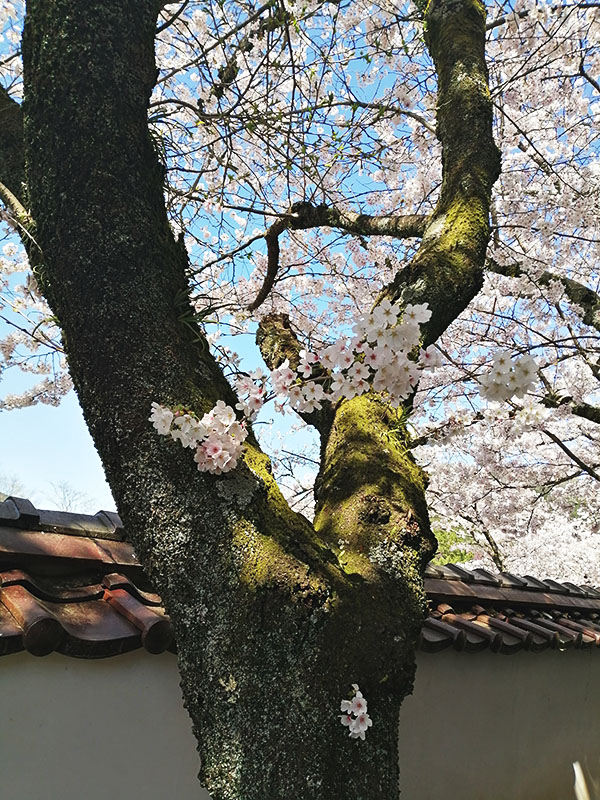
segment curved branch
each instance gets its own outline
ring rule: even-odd
[[[41,254],[34,237],[33,222],[27,206],[27,197],[25,169],[22,108],[10,95],[6,89],[0,85],[0,200],[7,210],[6,219],[18,234],[27,252],[31,268],[35,273],[39,272],[41,265]]]
[[[189,3],[189,0],[184,0],[184,1],[177,11],[169,18],[164,22],[157,27],[155,31],[155,35],[160,33],[169,27],[178,19],[185,9]]]
[[[253,302],[248,306],[247,310],[251,312],[258,308],[264,301],[271,291],[275,282],[279,266],[280,247],[279,246],[279,236],[288,226],[287,220],[283,219],[279,219],[269,227],[264,237],[267,245],[267,271],[262,286]]]
[[[476,503],[474,505],[476,515],[475,519],[469,514],[464,511],[460,512],[460,516],[472,525],[474,529],[482,535],[486,541],[489,548],[489,555],[498,571],[501,572],[505,570],[504,560],[501,549],[486,526],[484,524],[480,518]],[[473,539],[476,533],[473,532]],[[477,540],[474,541],[478,544]]]
[[[486,32],[500,26],[506,24],[513,19],[516,18],[522,19],[528,17],[529,13],[529,10],[524,10],[522,11],[514,11],[509,15],[504,15],[495,20],[491,22],[486,24]]]
[[[579,67],[579,75],[585,79],[589,83],[593,86],[596,91],[600,94],[600,83],[596,80],[585,70],[584,60],[582,57]]]
[[[431,320],[424,329],[424,345],[434,342],[464,309],[482,287],[485,256],[490,234],[489,219],[491,189],[500,172],[500,155],[492,135],[492,109],[484,51],[486,8],[481,0],[462,0],[453,3],[431,0],[426,11],[426,41],[438,75],[437,134],[442,145],[443,165],[441,194],[435,210],[428,221],[419,250],[410,264],[398,273],[380,296],[402,304],[427,302],[432,312]]]
[[[292,205],[289,212],[283,218],[276,221],[267,231],[264,237],[267,243],[268,265],[263,284],[255,299],[248,307],[248,311],[253,311],[263,303],[272,289],[277,276],[280,252],[278,239],[279,235],[287,229],[296,230],[305,230],[318,227],[330,227],[361,236],[387,236],[397,238],[413,238],[422,237],[429,220],[429,215],[367,215],[323,205],[316,206],[308,202],[300,202]]]

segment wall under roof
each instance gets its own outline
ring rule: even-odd
[[[91,660],[75,659],[56,654],[37,659],[28,653],[19,653],[0,659],[0,797],[9,800],[97,800],[136,798],[147,800],[210,800],[197,779],[199,764],[189,718],[182,704],[175,656],[169,653],[150,657],[143,649],[114,658]]]
[[[579,761],[584,769],[592,798],[600,796],[592,790],[600,787],[600,659],[594,649],[590,651],[545,652],[535,653],[521,652],[507,656],[486,651],[474,654],[445,651],[437,654],[419,653],[414,695],[405,700],[400,713],[400,761],[402,798],[409,800],[574,800],[572,762]]]
[[[407,800],[574,800],[572,761],[580,760],[588,775],[600,783],[600,654],[592,651],[520,653],[509,656],[491,653],[419,653],[415,693],[404,702],[400,722],[401,797]],[[86,661],[53,654],[41,659],[22,652],[0,660],[1,711],[0,716],[0,797],[15,800],[96,800],[142,797],[147,800],[210,800],[197,781],[198,760],[188,718],[181,703],[175,657],[168,653],[153,657],[140,650],[113,658]],[[376,725],[376,709],[370,709]]]

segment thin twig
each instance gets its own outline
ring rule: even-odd
[[[171,17],[158,27],[155,31],[155,35],[160,33],[167,28],[176,21],[183,12],[188,4],[189,4],[189,0],[185,0],[180,7]]]

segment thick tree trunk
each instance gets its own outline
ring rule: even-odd
[[[25,94],[24,111],[27,182],[35,228],[31,231],[41,251],[38,280],[62,327],[71,372],[85,416],[131,540],[165,602],[176,630],[183,694],[199,744],[202,780],[216,800],[321,799],[392,800],[398,793],[397,719],[401,699],[411,690],[414,670],[414,644],[421,621],[423,594],[417,566],[423,550],[422,529],[411,527],[413,538],[401,544],[411,558],[368,558],[372,540],[359,558],[341,559],[312,525],[289,509],[273,480],[266,458],[251,440],[242,464],[233,474],[217,477],[198,473],[189,452],[155,433],[148,421],[150,402],[180,403],[202,413],[220,399],[234,403],[233,395],[191,318],[185,273],[186,253],[169,228],[162,193],[163,171],[147,128],[146,111],[155,78],[153,39],[159,3],[141,0],[122,3],[99,0],[29,0],[24,35]],[[351,740],[339,720],[339,704],[354,682],[360,684],[374,722],[365,742]],[[420,477],[411,491],[424,509]],[[352,530],[353,551],[360,551],[360,531]]]

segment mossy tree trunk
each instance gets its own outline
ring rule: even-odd
[[[128,534],[165,603],[175,626],[184,698],[198,742],[202,780],[216,800],[335,799],[390,800],[398,795],[397,725],[400,702],[412,688],[415,642],[424,609],[420,570],[433,550],[421,473],[408,453],[403,426],[375,396],[347,402],[320,420],[324,454],[315,526],[289,509],[272,477],[267,459],[252,439],[236,472],[219,477],[198,473],[188,451],[155,433],[148,421],[150,403],[182,404],[202,413],[220,399],[235,403],[232,392],[190,317],[184,248],[169,229],[162,191],[164,173],[147,128],[147,106],[156,77],[153,42],[159,3],[154,0],[121,3],[92,0],[29,0],[23,42],[25,89],[23,109],[26,192],[19,178],[21,109],[3,94],[0,99],[11,119],[10,139],[0,133],[0,180],[11,189],[1,199],[26,207],[27,239],[39,283],[61,326],[71,375]],[[476,0],[433,0],[427,11],[430,48],[440,74],[440,92],[465,90],[466,108],[486,134],[478,145],[475,133],[439,124],[445,156],[443,197],[415,261],[389,291],[406,302],[416,301],[439,270],[455,317],[477,289],[488,234],[487,205],[497,166],[494,150],[478,161],[474,176],[451,154],[454,138],[467,135],[469,158],[492,141],[483,48],[484,9]],[[350,740],[338,719],[339,701],[359,682],[374,721],[365,742]],[[456,89],[451,74],[466,51],[473,80]],[[448,304],[425,297],[439,316]],[[349,538],[350,545],[340,554],[336,539]]]
[[[418,224],[423,226],[422,240],[415,256],[380,295],[404,306],[427,302],[433,313],[430,322],[424,326],[423,347],[433,343],[467,306],[482,286],[486,250],[490,235],[489,212],[492,187],[500,172],[500,155],[492,136],[492,110],[485,59],[485,6],[478,0],[433,0],[419,4],[424,10],[425,39],[438,74],[437,134],[442,146],[442,190],[433,215],[423,219],[403,218],[412,237]],[[411,457],[408,424],[412,407],[412,397],[395,413],[381,397],[373,393],[345,401],[307,420],[321,433],[321,466],[315,490],[316,507],[315,528],[332,547],[342,539],[345,559],[359,564],[374,557],[382,563],[404,562],[424,566],[435,551],[424,495],[426,477]],[[299,348],[287,326],[274,314],[263,321],[258,339],[266,361],[276,367],[287,357],[293,364]],[[354,218],[352,230],[367,235],[373,233],[373,220]],[[388,217],[378,219],[387,236],[407,236],[401,224],[395,230]]]

